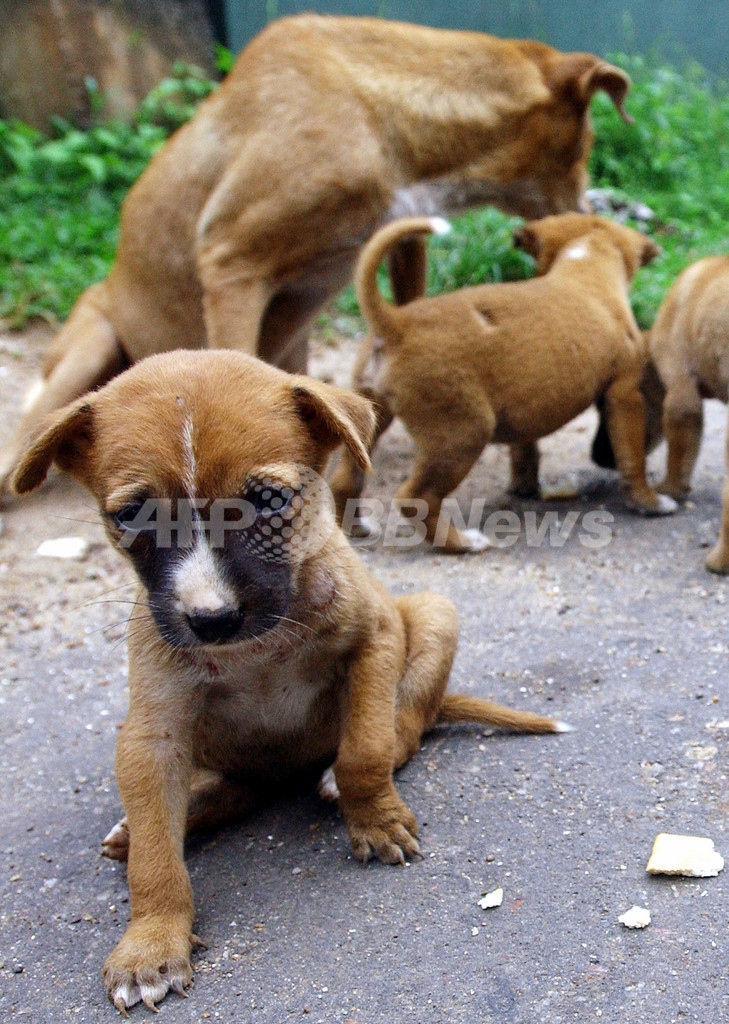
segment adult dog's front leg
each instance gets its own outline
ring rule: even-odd
[[[340,804],[348,829],[354,855],[365,862],[374,856],[387,863],[401,863],[419,853],[416,820],[395,789],[393,781],[395,750],[395,709],[397,685],[403,674],[405,661],[405,643],[402,623],[398,617],[380,624],[380,630],[371,636],[357,653],[350,669],[348,711],[334,769]]]
[[[192,891],[183,860],[183,848],[192,763],[191,743],[188,735],[179,735],[169,721],[161,722],[133,707],[118,740],[116,766],[117,778],[129,825],[128,879],[130,888],[132,918],[125,934],[104,965],[104,980],[109,998],[121,1012],[141,1000],[151,1009],[171,989],[182,993],[192,978],[190,953],[197,941],[192,933],[193,913]]]

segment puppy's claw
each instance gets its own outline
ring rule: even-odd
[[[191,949],[194,951],[207,950],[208,948],[207,944],[200,937],[193,933],[190,937]]]
[[[114,1000],[114,1006],[125,1018],[129,1017],[126,1004],[122,996],[117,996]]]

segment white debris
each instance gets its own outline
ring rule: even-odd
[[[630,929],[641,929],[647,927],[651,921],[651,916],[649,910],[639,906],[635,905],[618,917],[618,921],[626,927]]]
[[[543,501],[561,501],[574,500],[580,497],[581,492],[579,482],[574,476],[568,476],[553,485],[548,487],[542,492],[541,497]]]
[[[715,850],[713,841],[708,838],[661,833],[656,837],[646,870],[652,874],[681,875],[691,877],[707,877],[716,876],[724,867],[723,857]]]
[[[478,901],[478,906],[482,909],[487,909],[502,906],[504,892],[502,887],[500,887],[486,894],[483,898]]]
[[[47,540],[41,543],[36,552],[37,556],[66,559],[82,560],[87,556],[90,546],[88,541],[81,537],[65,537],[52,540]]]

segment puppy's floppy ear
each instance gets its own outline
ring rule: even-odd
[[[44,480],[51,466],[55,462],[62,469],[83,480],[85,476],[83,467],[93,443],[93,397],[88,395],[59,410],[44,420],[39,429],[29,440],[27,449],[19,461],[11,482],[12,490],[18,495],[26,493],[38,487]]]
[[[358,467],[366,471],[370,468],[369,450],[375,430],[375,415],[371,403],[360,395],[308,378],[300,377],[293,387],[292,392],[299,416],[306,426],[312,438],[328,452],[343,444],[347,447]]]
[[[539,255],[542,245],[542,241],[537,231],[528,223],[514,231],[513,238],[513,244],[516,248],[520,248],[531,255],[536,259]]]

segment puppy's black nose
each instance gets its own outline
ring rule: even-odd
[[[197,609],[186,616],[190,627],[197,637],[204,643],[221,643],[231,638],[237,631],[241,623],[242,615],[239,609],[224,608],[213,611]]]

